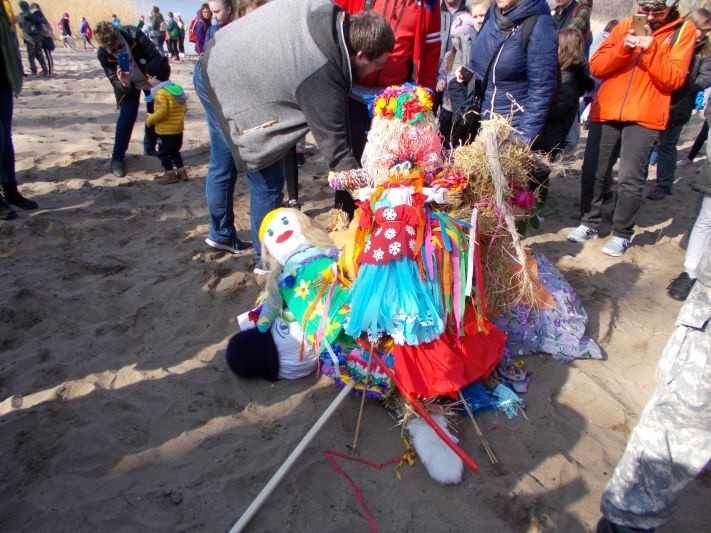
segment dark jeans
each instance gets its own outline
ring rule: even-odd
[[[15,168],[15,157],[14,148],[12,140],[12,122],[14,99],[11,88],[0,84],[0,183],[5,184],[12,184],[16,183]]]
[[[210,144],[210,158],[206,179],[206,198],[210,219],[209,239],[222,244],[231,244],[237,240],[236,230],[234,224],[234,193],[237,176],[237,169],[228,144],[220,127],[218,118],[205,89],[202,78],[201,60],[199,58],[194,70],[193,79],[196,92],[205,110]],[[247,171],[246,175],[250,196],[250,218],[252,239],[256,254],[255,259],[259,264],[261,257],[261,248],[258,232],[264,216],[270,211],[281,206],[283,197],[284,177],[284,163],[282,158],[264,169]]]
[[[183,133],[179,134],[166,135],[160,134],[157,135],[158,156],[164,169],[167,171],[173,170],[174,168],[179,169],[185,167],[180,152],[183,142]]]
[[[612,218],[614,236],[630,239],[634,232],[634,227],[641,205],[649,151],[659,132],[632,123],[614,122],[590,122],[582,169],[581,186],[581,222],[588,227],[595,228],[601,223],[603,202],[610,197],[612,181],[610,170],[619,153],[618,192],[617,201]]]
[[[440,107],[438,121],[439,119],[439,131],[443,139],[443,146],[446,150],[450,148],[450,140],[452,128],[452,124],[453,112],[449,111],[442,107]]]
[[[668,126],[664,131],[659,134],[657,150],[658,152],[656,186],[657,189],[661,189],[667,192],[671,192],[675,173],[677,157],[677,145],[684,125]]]
[[[707,121],[704,121],[703,125],[694,142],[691,148],[687,157],[690,161],[694,161],[693,160],[701,149],[705,141],[707,140],[709,132],[709,126]]]
[[[371,118],[366,105],[352,98],[348,98],[348,126],[349,144],[352,152],[356,160],[360,162],[365,146],[367,140],[367,136],[371,123]],[[347,191],[335,191],[335,207],[344,211],[352,218],[354,212],[356,207],[355,201]]]
[[[172,58],[177,59],[179,59],[178,40],[170,39],[167,42],[168,53],[170,54]]]
[[[295,144],[287,153],[284,158],[284,167],[285,177],[288,199],[297,201],[299,197],[298,176],[297,150]]]
[[[165,55],[165,51],[164,44],[166,40],[164,34],[159,35],[161,36],[155,36],[152,40],[154,43],[156,47],[161,53],[161,54]]]
[[[138,114],[141,95],[141,91],[132,87],[119,104],[119,115],[116,124],[115,141],[112,156],[113,160],[121,161],[125,159],[125,154],[127,150]],[[144,150],[154,149],[157,141],[154,127],[144,126]],[[153,102],[147,103],[147,112],[152,112]],[[148,90],[144,92],[148,95]]]
[[[30,69],[33,74],[37,74],[37,69],[36,60],[40,65],[42,70],[48,75],[48,71],[43,52],[41,42],[37,43],[33,41],[25,41]]]

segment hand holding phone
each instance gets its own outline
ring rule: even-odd
[[[634,34],[637,36],[648,36],[647,16],[643,14],[634,14],[633,17],[633,24]]]
[[[458,81],[465,84],[469,82],[475,73],[470,69],[465,66],[461,66],[458,70],[456,74],[457,80]]]
[[[128,52],[120,52],[117,57],[120,70],[124,72],[128,72],[130,68],[130,64]]]

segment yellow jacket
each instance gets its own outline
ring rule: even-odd
[[[147,126],[155,126],[156,133],[162,135],[174,135],[183,133],[184,129],[184,119],[186,112],[186,97],[182,87],[169,81],[161,84],[151,90],[154,104],[154,112],[148,115],[146,120]]]

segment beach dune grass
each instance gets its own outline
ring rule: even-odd
[[[76,37],[80,23],[80,17],[84,15],[92,28],[99,22],[103,20],[111,20],[112,14],[116,14],[123,24],[134,25],[138,20],[139,15],[134,0],[90,0],[36,0],[42,11],[56,32],[56,24],[65,12],[69,12],[72,31]],[[19,10],[17,3],[13,1],[15,12]],[[30,4],[32,0],[27,0]]]

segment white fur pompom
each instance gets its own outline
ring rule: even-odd
[[[410,434],[413,447],[430,475],[434,480],[442,484],[457,484],[462,480],[464,463],[422,418],[414,418],[407,423],[406,428]],[[451,434],[447,428],[446,418],[441,414],[436,414],[431,416],[443,430],[457,444],[458,438]]]

